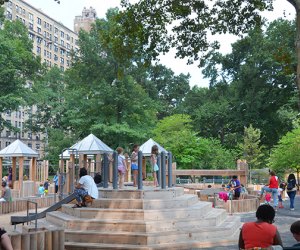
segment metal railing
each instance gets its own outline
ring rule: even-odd
[[[35,205],[35,213],[32,215],[36,215],[34,216],[35,218],[35,230],[37,230],[37,209],[38,203],[33,201],[27,200],[27,226],[29,222],[29,215],[30,217],[29,210],[29,204],[31,203]]]

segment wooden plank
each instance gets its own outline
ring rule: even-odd
[[[54,249],[52,247],[52,233],[51,231],[47,231],[45,235],[45,250],[50,250]]]
[[[22,250],[31,250],[30,247],[30,235],[28,234],[23,234],[22,236],[21,234],[21,239],[22,243],[21,241],[22,246]]]

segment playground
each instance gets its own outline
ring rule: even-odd
[[[254,213],[259,205],[259,201],[256,195],[250,194],[242,199],[228,201],[221,206],[217,194],[223,190],[220,184],[216,184],[211,188],[207,188],[207,184],[176,184],[176,179],[181,176],[189,176],[193,178],[203,176],[228,176],[237,175],[241,182],[247,184],[248,168],[244,161],[238,161],[236,170],[180,170],[172,160],[172,154],[164,149],[159,145],[158,165],[159,165],[158,177],[159,187],[153,187],[152,182],[145,181],[147,160],[151,153],[149,150],[156,142],[151,139],[141,146],[138,155],[138,166],[137,187],[132,186],[130,167],[125,180],[126,184],[124,188],[118,189],[118,176],[117,153],[92,134],[62,152],[59,158],[60,167],[59,172],[59,192],[54,194],[54,184],[50,184],[49,193],[46,197],[36,197],[37,189],[40,182],[47,179],[47,164],[37,166],[36,155],[18,141],[18,147],[5,149],[0,152],[0,157],[12,157],[12,181],[11,185],[14,196],[13,200],[9,202],[2,202],[0,212],[0,223],[8,230],[14,249],[30,250],[57,249],[61,250],[68,249],[80,250],[95,249],[197,249],[201,248],[216,249],[236,249],[240,228],[243,222],[254,219]],[[101,187],[98,188],[99,197],[86,207],[72,209],[75,197],[73,193],[75,185],[79,178],[78,172],[79,168],[86,168],[91,176],[101,172],[102,180]],[[284,243],[288,246],[293,244],[292,236],[288,232],[288,223],[298,216],[297,212],[292,210],[290,214],[283,210],[278,213],[279,228],[284,236]],[[23,181],[23,163],[25,158],[30,158],[29,180]],[[249,187],[249,191],[255,194],[254,187]],[[130,165],[130,159],[126,159],[126,164]],[[223,237],[225,231],[227,238]]]

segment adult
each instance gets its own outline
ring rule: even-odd
[[[1,245],[1,249],[6,250],[13,250],[13,249],[10,238],[9,237],[5,229],[4,228],[0,228],[0,233]]]
[[[135,144],[133,147],[133,150],[131,156],[131,168],[133,175],[133,186],[136,187],[137,185],[138,168],[138,157],[139,145]]]
[[[278,194],[279,180],[274,171],[270,171],[270,175],[269,182],[268,184],[261,188],[261,192],[260,193],[262,199],[262,197],[264,192],[270,192],[272,195],[273,201],[273,205],[276,211],[278,204]]]
[[[296,194],[297,189],[296,188],[296,178],[294,174],[289,174],[287,181],[286,192],[287,190],[287,195],[289,196],[290,202],[290,210],[294,211],[294,202]]]
[[[233,177],[232,175],[231,186],[233,188],[234,192],[234,199],[238,199],[240,198],[241,190],[241,184],[236,175],[234,175]]]
[[[97,199],[98,197],[98,189],[95,183],[93,178],[91,176],[87,175],[87,170],[84,168],[80,168],[79,176],[80,178],[78,183],[76,187],[74,192],[77,203],[73,208],[79,208],[83,206],[86,206],[84,201],[84,197],[87,195],[91,196],[93,199]]]
[[[271,225],[274,221],[275,215],[275,211],[273,207],[265,204],[258,207],[256,214],[257,221],[253,222],[248,222],[243,225],[240,233],[239,240],[239,249],[245,249],[264,248],[268,248],[273,245],[282,245],[281,237],[275,225]]]
[[[55,185],[55,193],[58,193],[59,185],[59,175],[58,170],[53,179],[53,181]]]
[[[11,190],[5,181],[2,181],[2,195],[0,199],[1,202],[7,202],[12,200],[11,194]]]

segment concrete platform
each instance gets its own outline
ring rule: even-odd
[[[144,191],[131,188],[127,188],[123,190],[99,189],[100,198],[94,201],[92,207],[82,208],[72,208],[71,204],[63,205],[61,211],[48,213],[46,219],[47,223],[59,226],[65,228],[65,248],[77,250],[100,249],[189,249],[212,246],[228,245],[236,243],[240,225],[240,218],[236,216],[228,216],[225,210],[212,208],[210,202],[200,202],[196,195],[184,194],[184,189],[179,187],[162,190],[158,188],[145,187]]]

